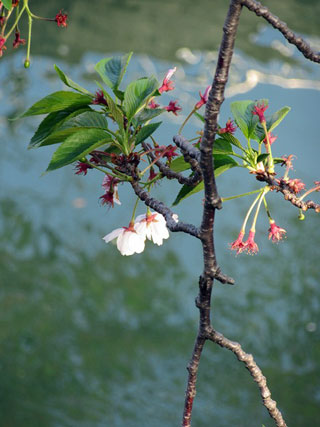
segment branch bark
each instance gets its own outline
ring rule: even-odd
[[[225,337],[220,333],[212,329],[208,336],[208,339],[222,347],[231,350],[235,354],[239,361],[243,362],[253,378],[256,383],[258,384],[263,403],[263,404],[267,409],[271,418],[275,420],[277,427],[286,427],[286,424],[283,418],[281,413],[277,407],[277,402],[271,399],[271,393],[267,385],[266,377],[263,374],[261,370],[256,363],[252,355],[245,352],[244,351],[239,343],[230,340]]]
[[[164,216],[168,227],[172,232],[177,232],[181,231],[191,235],[195,237],[200,238],[199,232],[198,228],[193,225],[182,222],[175,219],[175,214],[162,202],[154,198],[145,190],[140,186],[137,181],[133,180],[130,182],[135,193],[145,204]]]
[[[280,31],[288,41],[290,43],[296,46],[301,53],[308,59],[316,63],[320,63],[320,52],[315,52],[305,40],[301,37],[297,35],[291,30],[289,28],[286,23],[282,21],[276,16],[271,13],[268,8],[264,6],[260,3],[254,0],[242,0],[242,5],[246,6],[250,11],[254,12],[257,16],[261,16],[268,22],[276,29]]]
[[[198,184],[202,179],[202,177],[201,170],[196,172],[193,176],[189,177],[186,177],[179,173],[174,171],[159,160],[156,160],[156,158],[154,154],[150,151],[148,155],[153,163],[157,166],[159,170],[162,174],[164,176],[168,179],[176,179],[181,185],[185,184],[190,186],[194,186]],[[146,151],[149,151],[150,147],[146,143],[142,143],[143,146]],[[191,158],[191,162],[196,160],[192,159]],[[192,169],[192,164],[191,167]]]
[[[276,179],[271,175],[266,172],[259,172],[256,177],[258,181],[262,181],[268,183],[271,187],[271,189],[275,191],[280,192],[284,195],[285,200],[289,201],[291,204],[304,211],[311,209],[315,210],[315,212],[320,213],[320,204],[317,203],[311,200],[304,201],[300,200],[300,196],[298,196],[291,190],[289,185],[285,180],[281,180]]]
[[[219,345],[232,351],[246,366],[252,376],[259,386],[263,403],[278,427],[285,427],[286,423],[277,407],[276,402],[271,399],[271,393],[267,386],[265,378],[251,355],[244,352],[239,344],[229,340],[212,328],[211,321],[211,297],[213,282],[218,270],[214,244],[214,222],[216,209],[221,209],[221,201],[217,188],[214,173],[214,160],[212,154],[217,127],[217,120],[221,105],[224,100],[224,92],[228,77],[242,5],[241,0],[231,0],[227,17],[223,29],[224,34],[220,47],[218,61],[212,87],[206,107],[204,132],[200,148],[200,166],[204,180],[205,198],[202,221],[200,229],[200,237],[203,247],[204,269],[199,281],[199,293],[195,303],[200,311],[199,328],[192,355],[188,368],[189,373],[184,406],[182,427],[190,427],[193,403],[196,392],[197,373],[201,355],[206,340],[211,340]]]

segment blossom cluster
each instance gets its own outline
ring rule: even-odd
[[[169,233],[166,224],[165,218],[159,213],[149,211],[145,214],[139,215],[135,220],[130,222],[128,227],[122,227],[114,230],[102,238],[107,243],[117,238],[117,247],[121,254],[125,256],[129,256],[134,254],[144,252],[146,238],[147,239],[154,242],[153,243],[160,246],[163,242],[163,240],[169,238]],[[177,216],[175,214],[173,219],[177,220]]]
[[[188,139],[182,136],[183,129],[193,115],[205,123],[206,119],[198,110],[209,101],[212,86],[207,86],[182,123],[172,144],[162,145],[155,133],[161,123],[151,121],[167,111],[177,115],[181,109],[176,99],[163,108],[156,102],[163,94],[174,90],[173,78],[177,68],[169,68],[160,85],[155,77],[143,77],[133,81],[125,88],[119,88],[133,53],[129,53],[124,56],[103,59],[94,67],[113,95],[98,83],[99,89],[92,93],[73,82],[55,65],[56,70],[61,80],[78,92],[77,97],[86,108],[73,111],[63,108],[74,103],[72,91],[61,91],[50,99],[50,111],[62,111],[67,115],[61,123],[59,115],[49,118],[54,121],[53,133],[63,129],[70,130],[53,156],[47,170],[54,170],[75,162],[75,174],[87,175],[89,170],[97,170],[103,173],[103,193],[99,198],[101,205],[112,208],[116,205],[121,205],[118,186],[127,184],[131,186],[138,197],[128,226],[119,228],[104,237],[106,243],[116,238],[118,248],[123,255],[143,252],[146,240],[151,240],[159,246],[169,235],[164,217],[158,213],[148,212],[134,219],[139,199],[146,201],[152,189],[164,178],[177,180],[182,186],[174,201],[173,205],[203,189],[203,179],[201,157],[201,141],[205,131],[196,132],[201,136]],[[255,240],[256,224],[260,209],[264,205],[269,221],[269,239],[278,243],[286,234],[285,230],[276,224],[269,211],[266,198],[268,193],[275,190],[283,193],[287,199],[300,208],[300,219],[302,219],[302,210],[309,210],[310,202],[301,202],[305,196],[320,189],[319,181],[314,182],[316,186],[297,196],[306,186],[300,179],[288,177],[292,170],[293,154],[275,159],[272,154],[273,145],[278,138],[271,133],[289,111],[290,107],[284,107],[270,116],[265,115],[269,101],[264,99],[259,101],[235,101],[230,105],[234,119],[229,118],[224,126],[216,125],[216,135],[213,147],[213,166],[218,175],[234,167],[242,167],[266,185],[255,190],[226,198],[221,198],[222,202],[256,193],[256,197],[247,211],[239,236],[229,247],[237,253],[256,254],[259,248]],[[35,114],[40,105],[48,105],[47,97],[30,108],[22,117]],[[60,11],[55,20],[59,26],[65,27],[67,16]],[[286,167],[282,178],[276,178],[275,164]],[[47,134],[35,145],[33,137],[30,143],[32,147],[45,145],[46,138],[52,136]],[[199,232],[196,227],[188,225],[188,233],[198,236]],[[244,145],[235,134],[238,128],[246,139]],[[244,240],[248,220],[253,216],[248,237]],[[159,205],[151,203],[152,207],[159,206],[159,212],[169,212],[162,209],[163,203],[159,201]],[[23,44],[22,39],[16,34],[16,44]],[[312,207],[318,212],[320,205],[312,203]],[[76,144],[78,133],[82,144]],[[0,50],[5,45],[0,38]]]

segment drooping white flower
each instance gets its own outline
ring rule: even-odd
[[[130,223],[128,227],[124,227],[114,230],[110,233],[103,237],[103,240],[107,243],[117,238],[117,247],[121,254],[125,256],[133,255],[135,253],[139,253],[143,252],[145,245],[145,235],[140,234],[136,231],[134,223]]]
[[[169,234],[168,230],[166,226],[166,222],[165,218],[161,214],[154,212],[147,212],[149,213],[137,216],[134,227],[138,234],[144,235],[147,239],[154,241],[152,242],[158,245],[162,245],[164,239],[169,238]]]

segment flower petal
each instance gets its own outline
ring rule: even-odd
[[[144,241],[145,241],[144,237],[140,235],[135,232],[129,231],[126,230],[123,234],[119,235],[117,242],[117,247],[121,254],[125,256],[129,256],[134,254],[135,253],[141,253],[144,249],[145,245]]]
[[[103,237],[103,240],[107,243],[113,240],[117,237],[122,233],[124,232],[124,228],[119,228],[112,231],[112,232]]]

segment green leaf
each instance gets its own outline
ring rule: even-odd
[[[143,127],[141,129],[137,134],[135,138],[135,145],[137,145],[142,142],[146,140],[160,125],[163,122],[156,122],[158,123],[153,123],[146,125]]]
[[[114,93],[117,98],[121,101],[125,100],[124,99],[124,91],[118,90],[114,89],[116,90],[113,90]]]
[[[190,169],[190,165],[189,163],[184,161],[184,158],[185,157],[181,156],[176,158],[171,162],[170,167],[171,169],[176,172],[181,172]]]
[[[159,108],[153,109],[149,108],[145,108],[139,113],[137,115],[134,119],[134,122],[135,126],[143,124],[143,123],[152,119],[155,117],[159,116],[161,114],[166,111],[164,108]]]
[[[214,169],[215,177],[217,177],[227,170],[231,168],[239,166],[239,163],[236,161],[231,157],[226,155],[222,155],[218,154],[213,156],[214,158]]]
[[[109,110],[113,118],[116,122],[121,130],[124,128],[124,116],[122,111],[109,94],[103,88],[99,83],[100,82],[96,82],[97,84],[101,89],[102,90],[107,102]]]
[[[47,144],[41,144],[49,137],[56,132],[56,131],[67,119],[75,116],[91,109],[87,108],[81,108],[74,111],[71,109],[54,112],[48,114],[40,124],[38,128],[32,138],[29,144],[28,149],[35,148],[39,147],[43,145],[49,145]],[[56,142],[61,142],[60,140]]]
[[[70,110],[65,110],[63,111],[53,112],[46,116],[44,120],[40,124],[38,128],[32,138],[29,144],[28,148],[35,148],[55,130],[70,114]]]
[[[84,130],[88,128],[83,128],[75,127],[73,128],[68,128],[63,130],[59,130],[59,129],[51,134],[40,143],[37,147],[37,148],[64,142],[69,136],[80,131],[80,130]]]
[[[205,120],[204,116],[197,112],[195,112],[194,114],[203,124],[205,121]]]
[[[243,148],[240,142],[233,134],[229,133],[224,133],[219,137],[229,142],[233,145],[241,149],[242,150]]]
[[[264,103],[265,105],[269,104],[267,99],[262,99],[256,102],[248,100],[244,101],[236,101],[231,104],[231,110],[237,125],[247,139],[252,139],[255,135],[255,129],[258,123],[258,117],[252,114],[253,108],[254,110],[255,105]]]
[[[52,133],[48,137],[42,141],[40,145],[41,147],[58,143],[60,143],[67,139],[70,135],[82,130],[95,128],[99,129],[103,129],[107,128],[107,121],[103,116],[97,117],[101,115],[96,112],[90,111],[75,116],[74,114],[70,115],[70,119],[66,120]],[[89,112],[89,115],[85,114]],[[91,114],[94,113],[94,115]]]
[[[129,122],[141,107],[145,104],[147,100],[157,89],[159,85],[157,80],[153,77],[149,78],[142,78],[132,82],[128,85],[125,91],[124,99],[124,103],[123,105]]]
[[[47,169],[47,171],[51,171],[60,168],[73,162],[86,155],[96,148],[112,141],[111,140],[110,136],[102,130],[96,129],[80,129],[75,133],[71,134],[59,147],[54,153]]]
[[[256,161],[257,163],[262,162],[267,158],[269,157],[269,153],[264,153],[262,154],[261,154],[258,156]]]
[[[291,109],[290,107],[286,106],[276,112],[271,116],[266,116],[266,124],[268,132],[270,132],[278,126]],[[256,137],[254,138],[259,142],[261,142],[265,137],[265,133],[260,123],[258,123],[255,132]]]
[[[105,117],[101,114],[95,111],[86,111],[69,119],[65,120],[61,126],[60,126],[59,130],[61,130],[73,127],[80,127],[97,128],[108,129],[108,123]]]
[[[285,162],[284,161],[284,160],[285,159],[281,158],[276,157],[276,159],[274,156],[273,160],[274,164],[277,164]]]
[[[79,85],[73,81],[68,77],[65,74],[55,63],[54,66],[54,67],[62,82],[69,87],[76,90],[81,93],[88,95],[92,95],[89,91]]]
[[[239,164],[232,158],[228,156],[222,155],[214,155],[214,167],[215,177],[217,177],[227,170],[234,167],[239,166]],[[176,198],[173,203],[173,207],[179,203],[186,198],[203,190],[204,189],[204,185],[203,181],[194,187],[192,187],[187,185],[183,185]]]
[[[267,118],[267,128],[269,132],[276,128],[288,113],[291,109],[290,107],[286,106],[285,106],[272,115],[271,119]]]
[[[74,109],[91,104],[92,98],[86,95],[76,93],[69,91],[59,91],[49,95],[37,102],[18,118],[26,117],[28,116],[45,114],[72,108]]]
[[[124,128],[124,116],[121,110],[113,100],[110,95],[106,92],[104,92],[108,105],[108,107],[113,118],[116,122],[121,130],[122,129]]]
[[[96,64],[95,69],[101,77],[105,84],[113,90],[117,90],[122,80],[129,62],[133,53],[131,52],[121,57],[112,57],[103,59]]]
[[[188,197],[201,191],[204,189],[204,185],[203,181],[194,187],[189,186],[187,185],[183,185],[183,186],[180,190],[174,202],[173,201],[173,206],[174,206],[178,205],[181,201]]]
[[[9,10],[12,8],[12,0],[2,0],[2,3],[5,8]]]
[[[232,149],[231,143],[225,139],[221,138],[219,138],[215,140],[213,150],[213,154],[234,154],[233,150]]]

